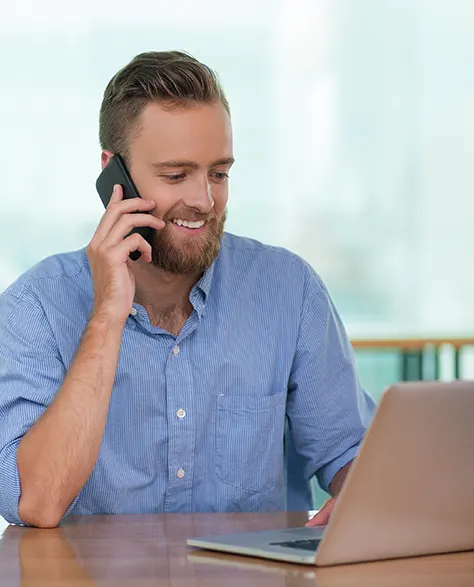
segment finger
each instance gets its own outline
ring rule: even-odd
[[[310,520],[305,524],[306,527],[323,526],[327,525],[327,524],[329,520],[330,514],[326,509],[322,509]]]
[[[119,200],[111,201],[100,221],[94,235],[93,240],[96,245],[102,243],[118,220],[125,214],[137,212],[149,212],[156,206],[155,202],[149,200],[145,200],[141,198],[132,198],[125,200]]]
[[[332,499],[325,503],[319,512],[317,512],[313,518],[306,523],[306,527],[321,526],[327,525],[329,521],[334,505],[334,501]]]
[[[129,234],[132,229],[139,227],[149,227],[156,230],[162,230],[165,226],[165,222],[154,217],[148,214],[133,213],[135,214],[127,214],[123,216],[118,220],[102,243],[102,246],[107,247],[115,246]]]
[[[111,198],[110,198],[108,206],[112,203],[123,200],[123,189],[121,185],[116,183],[113,187]]]
[[[152,261],[152,249],[150,244],[138,233],[135,233],[122,240],[113,250],[113,254],[115,262],[125,262],[129,259],[129,254],[137,250],[141,252],[141,259],[148,263]]]

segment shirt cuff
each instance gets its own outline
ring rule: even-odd
[[[16,441],[5,447],[0,457],[0,469],[2,473],[0,496],[0,514],[8,523],[24,526],[29,526],[20,518],[19,511],[19,501],[21,493],[20,480],[17,464],[17,452],[20,441]],[[80,492],[75,498],[68,508],[62,519],[63,520],[69,514],[76,504],[80,496]]]
[[[356,458],[362,443],[359,443],[351,447],[344,453],[318,470],[316,474],[320,487],[329,494],[329,488],[336,474],[346,465]]]
[[[16,464],[16,458],[19,441],[14,441],[7,445],[1,453],[0,460],[0,469],[2,473],[0,497],[0,514],[8,522],[12,524],[18,524],[25,525],[19,517],[18,508],[18,504],[20,496],[20,481],[18,471]]]

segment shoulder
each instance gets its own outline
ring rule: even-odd
[[[225,233],[222,243],[220,258],[221,264],[228,265],[233,272],[249,275],[258,279],[260,285],[279,286],[300,290],[306,295],[311,291],[315,293],[324,293],[325,289],[322,279],[316,271],[300,256],[282,247],[266,245],[256,240]]]
[[[70,292],[87,289],[90,285],[90,269],[85,249],[54,255],[44,259],[29,269],[21,275],[3,292],[2,297],[14,298],[20,301],[34,302],[46,299],[67,297]]]

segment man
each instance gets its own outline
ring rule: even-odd
[[[306,480],[316,474],[321,486],[337,496],[368,425],[374,404],[359,386],[350,344],[323,283],[308,265],[290,252],[224,233],[229,172],[233,162],[232,134],[228,103],[213,71],[190,56],[181,52],[141,53],[115,75],[106,88],[100,114],[100,136],[103,168],[116,152],[123,157],[142,199],[124,200],[118,185],[87,249],[48,258],[19,278],[0,298],[0,468],[1,472],[0,514],[11,522],[53,528],[68,514],[204,511],[268,511],[284,509],[284,434],[286,417],[295,449],[303,461]],[[130,229],[147,225],[157,234],[152,246]],[[332,507],[332,500],[312,523],[325,523]],[[133,263],[128,255],[138,249],[142,257]]]

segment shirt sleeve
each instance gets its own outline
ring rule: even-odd
[[[335,474],[356,456],[375,409],[375,401],[361,388],[356,369],[354,353],[340,318],[323,283],[310,267],[306,266],[304,296],[298,340],[290,377],[287,409],[290,431],[296,452],[302,456],[306,466],[304,473],[308,480],[315,474],[322,489],[328,491]]]
[[[23,524],[18,509],[21,488],[17,464],[17,451],[22,438],[41,416],[52,401],[65,376],[65,368],[46,316],[39,302],[36,303],[5,293],[0,298],[0,514],[10,523]],[[66,512],[74,507],[77,497]]]

